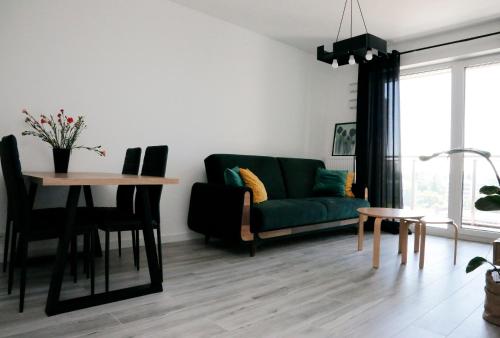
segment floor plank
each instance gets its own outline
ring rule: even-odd
[[[447,337],[452,338],[464,338],[485,337],[492,338],[496,337],[500,337],[500,333],[497,327],[488,323],[482,319],[483,310],[483,306],[481,305],[464,321]]]
[[[500,337],[500,329],[484,321],[481,316],[484,297],[484,268],[467,275],[464,271],[469,258],[479,255],[491,256],[491,245],[460,241],[457,265],[453,265],[453,242],[447,239],[428,236],[426,250],[427,259],[424,270],[418,270],[418,255],[409,250],[407,266],[402,266],[397,252],[398,236],[382,234],[380,268],[376,270],[371,267],[372,235],[367,233],[364,251],[358,252],[356,236],[351,229],[332,233],[266,242],[258,251],[256,257],[250,258],[246,250],[215,241],[206,246],[201,240],[168,244],[164,247],[164,292],[50,317],[45,316],[44,309],[51,267],[51,262],[41,262],[29,268],[25,312],[21,314],[17,313],[18,295],[17,283],[12,295],[6,295],[7,275],[0,275],[0,337],[218,337],[436,337]],[[142,268],[138,273],[133,267],[131,249],[124,249],[120,259],[115,251],[111,252],[111,289],[145,282],[148,278],[144,253],[142,253]],[[81,273],[79,280],[75,285],[67,275],[63,287],[65,297],[88,293],[90,284]],[[104,289],[103,263],[100,258],[97,262],[97,291]]]

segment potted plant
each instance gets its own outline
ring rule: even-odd
[[[88,147],[75,144],[82,131],[87,127],[83,116],[78,116],[75,121],[73,117],[66,115],[64,110],[60,109],[56,116],[51,115],[47,116],[41,113],[39,120],[34,117],[26,110],[21,111],[25,116],[25,121],[31,129],[21,132],[23,136],[29,135],[37,137],[51,145],[53,153],[54,167],[56,173],[67,173],[71,151],[74,149],[85,149],[96,152],[100,156],[105,156],[106,152],[101,146]]]
[[[495,325],[500,325],[500,268],[482,257],[474,257],[468,264],[466,268],[466,274],[473,271],[480,266],[485,263],[489,264],[493,268],[486,271],[486,277],[485,298],[484,307],[483,318],[489,322]]]
[[[485,302],[484,307],[483,318],[489,322],[496,325],[500,325],[500,269],[492,263],[482,257],[476,257],[470,260],[466,268],[466,273],[473,271],[484,263],[490,264],[493,268],[486,272]],[[500,178],[498,173],[490,158],[491,156],[490,152],[469,148],[463,149],[453,149],[443,152],[436,153],[429,156],[420,156],[420,160],[426,161],[442,154],[467,153],[473,153],[481,156],[485,158],[491,166],[495,174],[499,186],[484,186],[480,188],[480,193],[486,195],[478,199],[475,203],[476,209],[483,211],[496,211],[500,210]]]
[[[485,263],[489,264],[494,268],[486,271],[486,276],[485,299],[483,317],[484,319],[493,324],[500,326],[500,276],[498,267],[493,264],[482,257],[474,257],[469,263],[466,269],[467,273],[474,270],[479,266]],[[500,210],[500,187],[496,186],[484,186],[480,188],[480,193],[487,195],[480,198],[475,202],[476,209],[483,211],[495,211]],[[496,174],[500,186],[500,180],[495,168],[492,164]]]

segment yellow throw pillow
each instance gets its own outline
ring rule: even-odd
[[[260,203],[265,201],[268,199],[267,192],[264,185],[258,177],[248,169],[240,168],[239,173],[244,182],[246,186],[252,189],[253,193],[253,203]]]
[[[347,198],[348,197],[354,198],[355,196],[353,192],[352,191],[352,187],[354,179],[354,172],[348,172],[346,180],[345,190],[345,194]]]

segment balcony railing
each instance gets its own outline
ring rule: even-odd
[[[462,222],[462,226],[500,229],[500,212],[484,212],[476,209],[474,206],[475,201],[480,197],[479,191],[482,186],[487,185],[497,185],[498,183],[491,168],[485,161],[483,158],[476,156],[466,156],[464,160],[463,193]],[[491,159],[494,165],[498,167],[500,166],[500,156],[492,156]]]
[[[445,157],[436,158],[431,161],[425,162],[420,161],[417,156],[402,157],[403,173],[403,201],[405,207],[415,209],[426,210],[429,214],[448,217],[449,190],[449,171],[450,165],[449,158]],[[467,154],[464,158],[463,187],[462,198],[462,226],[477,228],[489,228],[500,229],[500,212],[483,212],[475,209],[474,202],[480,197],[479,190],[483,185],[496,185],[497,181],[489,165],[481,157]],[[491,161],[500,168],[500,156],[492,156]],[[454,203],[461,203],[459,198],[453,198]]]

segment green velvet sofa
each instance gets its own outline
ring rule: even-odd
[[[366,189],[354,184],[353,189],[356,198],[319,196],[312,194],[317,168],[326,166],[321,160],[261,156],[222,154],[213,154],[204,159],[208,183],[195,183],[192,188],[188,218],[188,225],[191,230],[203,234],[207,242],[212,237],[248,243],[251,256],[255,255],[257,243],[265,239],[327,228],[342,225],[356,224],[359,219],[356,209],[369,206],[366,196]],[[249,169],[257,175],[266,187],[269,200],[256,204],[252,203],[252,191],[247,187],[235,187],[224,184],[224,170],[236,166]]]

